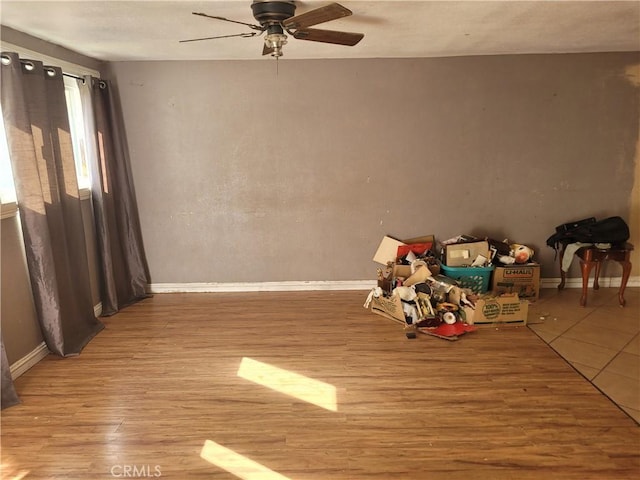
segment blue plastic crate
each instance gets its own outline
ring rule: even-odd
[[[442,274],[457,281],[462,288],[469,288],[475,293],[484,293],[489,290],[491,275],[494,269],[493,265],[486,267],[449,267],[441,263]]]

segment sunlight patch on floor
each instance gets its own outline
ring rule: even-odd
[[[0,465],[0,479],[13,480],[21,480],[27,477],[31,470],[25,470],[15,471],[19,469],[13,466],[10,462],[4,460]]]
[[[200,454],[201,458],[212,464],[217,466],[229,472],[243,480],[290,480],[289,478],[271,470],[264,466],[210,440],[206,440]]]
[[[237,374],[240,377],[266,387],[334,412],[337,411],[337,400],[336,389],[333,385],[299,374],[245,357],[241,361]]]

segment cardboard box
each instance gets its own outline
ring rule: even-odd
[[[498,296],[487,295],[482,297],[477,301],[474,309],[465,305],[464,309],[467,323],[480,326],[485,325],[493,325],[497,324],[504,325],[508,324],[517,325],[526,325],[527,321],[529,301],[519,298],[517,294],[505,294]]]
[[[385,265],[389,262],[395,262],[397,257],[397,253],[398,247],[405,244],[404,242],[400,241],[389,236],[385,236],[382,240],[375,254],[374,253],[373,261],[380,264]]]
[[[406,279],[412,275],[410,265],[402,265],[389,263],[383,268],[379,269],[381,276],[379,273],[377,286],[387,293],[391,293],[392,288],[397,278]]]
[[[416,237],[408,239],[403,240],[404,243],[409,245],[410,244],[431,243],[432,245],[432,249],[434,252],[435,248],[435,236],[433,235],[426,235],[424,236]]]
[[[380,264],[385,265],[389,262],[395,262],[398,256],[398,247],[416,244],[426,244],[430,243],[432,251],[435,247],[435,235],[424,235],[426,236],[417,237],[406,240],[399,240],[389,236],[384,236],[373,258],[373,261]]]
[[[532,264],[504,266],[496,267],[493,273],[491,289],[496,296],[505,293],[517,293],[520,298],[533,302],[537,301],[539,297],[540,281],[540,264],[530,263]]]
[[[407,324],[406,323],[401,300],[398,295],[392,295],[388,297],[381,296],[379,297],[372,297],[370,305],[370,308],[372,312],[403,324]]]
[[[412,274],[411,270],[411,266],[407,265],[404,265],[394,264],[393,269],[393,277],[394,279],[399,277],[405,279],[411,276]]]
[[[447,245],[445,247],[445,265],[451,267],[470,266],[479,254],[488,259],[490,258],[490,251],[488,241],[479,241],[475,242],[463,243]]]

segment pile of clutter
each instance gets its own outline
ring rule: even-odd
[[[507,292],[488,294],[492,273],[496,266],[530,265],[534,253],[532,249],[524,245],[462,235],[437,243],[433,234],[402,241],[388,236],[384,237],[373,260],[383,266],[377,269],[377,286],[370,291],[364,306],[373,312],[400,322],[405,326],[408,338],[414,338],[416,332],[455,341],[460,335],[476,330],[476,325],[500,322],[526,323],[528,301],[520,299],[517,293]]]

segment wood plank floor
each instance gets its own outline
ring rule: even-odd
[[[23,404],[2,411],[2,479],[98,479],[142,477],[273,480],[412,479],[635,479],[640,471],[640,427],[526,327],[484,328],[452,342],[422,335],[414,340],[407,340],[400,325],[362,309],[367,292],[325,292],[157,295],[104,320],[106,327],[78,357],[63,359],[49,356],[17,380],[16,385]],[[326,408],[257,383],[277,382],[305,395],[328,394],[335,388],[334,405]],[[243,358],[279,369],[261,371],[255,381],[237,375]],[[322,383],[306,386],[300,376]]]

